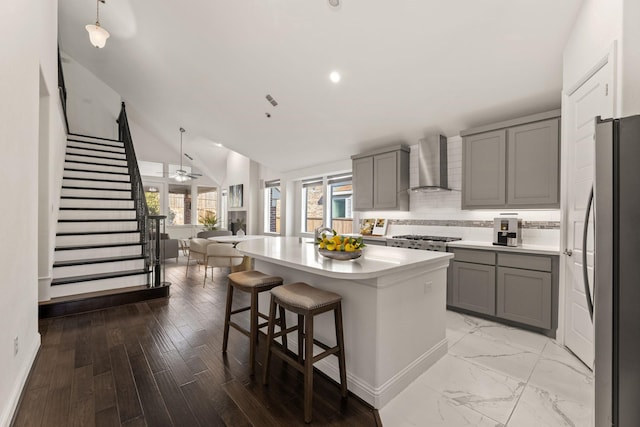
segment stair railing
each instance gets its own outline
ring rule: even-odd
[[[67,114],[67,93],[62,64],[59,46],[57,51],[58,59],[58,85],[60,100],[62,108],[67,134],[69,134],[69,126]]]
[[[149,214],[143,184],[136,157],[127,117],[126,112],[125,103],[122,101],[121,111],[117,120],[119,129],[119,138],[124,144],[128,170],[131,181],[132,196],[134,203],[142,247],[143,254],[145,261],[145,269],[147,272],[147,284],[150,284],[151,263],[150,254],[150,241]],[[155,229],[158,235],[154,237],[157,243],[159,237],[159,229]]]

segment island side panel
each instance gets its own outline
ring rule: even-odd
[[[378,376],[376,383],[380,385],[375,407],[382,407],[447,353],[446,326],[446,266],[441,265],[433,271],[414,270],[398,278],[393,285],[380,288],[377,300],[378,326],[376,369]]]

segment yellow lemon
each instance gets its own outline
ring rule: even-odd
[[[323,248],[321,249],[325,248],[326,245],[324,241],[323,241],[319,243],[319,248]]]
[[[336,249],[336,245],[333,243],[331,243],[326,245],[326,249],[330,251],[334,251]]]
[[[348,243],[344,246],[346,252],[353,252],[355,251],[355,247],[352,244]]]
[[[337,235],[333,237],[332,240],[336,245],[340,245],[341,244],[341,240],[340,236]]]

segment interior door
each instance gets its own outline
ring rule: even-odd
[[[593,182],[594,166],[595,116],[601,116],[605,118],[612,117],[614,106],[612,64],[610,60],[600,69],[568,96],[562,121],[565,121],[566,157],[564,163],[566,176],[566,213],[563,226],[566,234],[566,243],[563,261],[565,265],[565,320],[564,337],[565,345],[588,366],[593,368],[594,354],[594,330],[587,306],[582,268],[583,251],[587,250],[587,266],[591,295],[593,295],[593,266],[594,261],[593,218],[589,219],[587,247],[582,248],[583,231],[588,199]]]

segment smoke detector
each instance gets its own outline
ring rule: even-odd
[[[330,7],[336,9],[338,9],[340,6],[340,0],[327,0]]]

